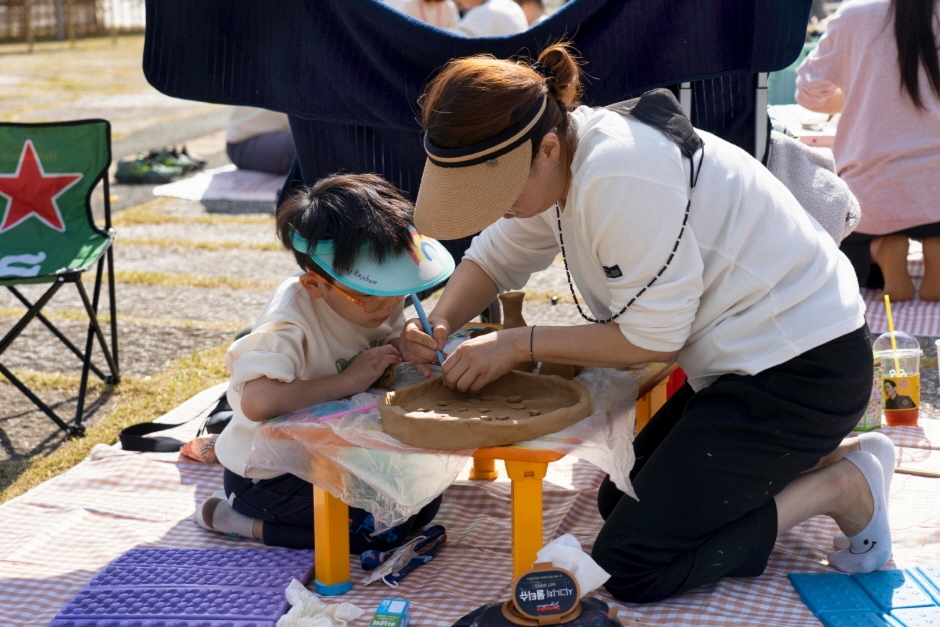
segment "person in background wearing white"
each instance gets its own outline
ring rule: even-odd
[[[912,299],[916,290],[907,270],[909,238],[922,240],[925,269],[919,295],[922,300],[940,301],[940,152],[940,0],[870,0],[843,4],[828,22],[826,33],[798,69],[796,101],[810,110],[832,114],[842,111],[833,153],[838,172],[858,199],[862,212],[859,227],[842,242],[841,249],[852,262],[861,287],[879,288],[882,284],[872,266],[876,263],[884,276],[883,292],[896,301]]]
[[[463,17],[452,32],[470,37],[503,36],[522,32],[530,28],[525,14],[520,6],[513,0],[455,0],[458,7],[463,13]]]
[[[459,23],[460,17],[457,7],[453,0],[404,0],[397,8],[402,12],[428,24],[444,29],[451,29]]]
[[[530,27],[535,26],[549,17],[545,14],[542,0],[515,0],[518,5],[522,8]]]

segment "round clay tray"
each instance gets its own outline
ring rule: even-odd
[[[461,392],[447,388],[439,377],[387,394],[377,403],[386,433],[411,446],[440,450],[459,450],[511,444],[555,433],[591,415],[592,407],[588,391],[581,383],[554,376],[542,376],[513,371],[476,392]]]

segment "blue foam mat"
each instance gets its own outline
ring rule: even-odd
[[[102,569],[58,614],[49,627],[207,627],[272,627],[287,608],[284,591],[293,578],[305,583],[313,572],[313,552],[281,549],[132,549]]]
[[[839,573],[799,573],[787,575],[806,605],[826,627],[940,627],[940,565],[900,570],[885,570],[864,574],[850,575]]]

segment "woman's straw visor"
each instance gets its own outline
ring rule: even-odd
[[[522,191],[530,171],[534,141],[532,137],[538,121],[545,112],[548,100],[544,95],[539,99],[522,120],[494,137],[465,147],[446,149],[435,146],[425,133],[424,146],[428,156],[420,185],[414,213],[415,225],[419,231],[437,239],[455,239],[475,234],[493,223],[510,210]]]

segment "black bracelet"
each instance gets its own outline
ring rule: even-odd
[[[534,344],[534,330],[537,325],[532,325],[530,333],[530,362],[534,362],[533,346]]]

